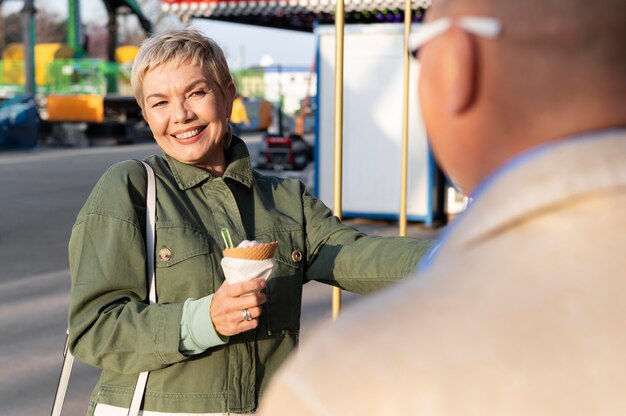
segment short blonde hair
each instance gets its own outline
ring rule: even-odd
[[[197,65],[202,69],[206,76],[216,82],[224,97],[228,97],[227,92],[229,87],[233,82],[225,56],[222,50],[216,42],[195,29],[184,29],[169,31],[149,37],[142,43],[138,53],[132,65],[131,78],[131,84],[135,98],[143,113],[143,81],[146,74],[154,68],[167,63],[171,63],[177,66],[185,64]]]

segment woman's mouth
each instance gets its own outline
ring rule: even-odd
[[[195,141],[190,139],[198,138],[200,133],[205,129],[203,128],[197,128],[195,129],[173,135],[176,140],[180,142],[180,141],[184,142]]]

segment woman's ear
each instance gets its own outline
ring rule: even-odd
[[[459,28],[453,27],[450,39],[453,44],[451,50],[452,56],[449,62],[452,66],[451,71],[451,80],[449,100],[448,104],[450,113],[459,115],[464,113],[470,109],[475,103],[478,85],[476,81],[478,80],[477,53],[475,42],[471,35]]]
[[[227,106],[226,110],[227,116],[228,117],[230,117],[232,110],[233,104],[236,94],[236,87],[234,83],[230,82],[226,90],[227,98],[226,96]]]

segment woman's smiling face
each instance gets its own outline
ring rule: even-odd
[[[144,116],[156,141],[164,153],[183,163],[200,167],[214,173],[222,173],[225,169],[225,164],[223,140],[228,128],[227,118],[231,111],[235,90],[232,84],[225,88],[226,98],[216,83],[205,75],[199,66],[185,64],[178,66],[168,63],[158,66],[146,73],[143,81],[144,103]]]

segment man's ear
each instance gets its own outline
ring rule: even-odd
[[[475,103],[478,85],[477,84],[478,74],[476,45],[471,35],[459,28],[453,27],[450,38],[452,43],[450,64],[453,66],[452,71],[451,86],[448,105],[451,113],[458,114],[462,114],[470,109]]]

